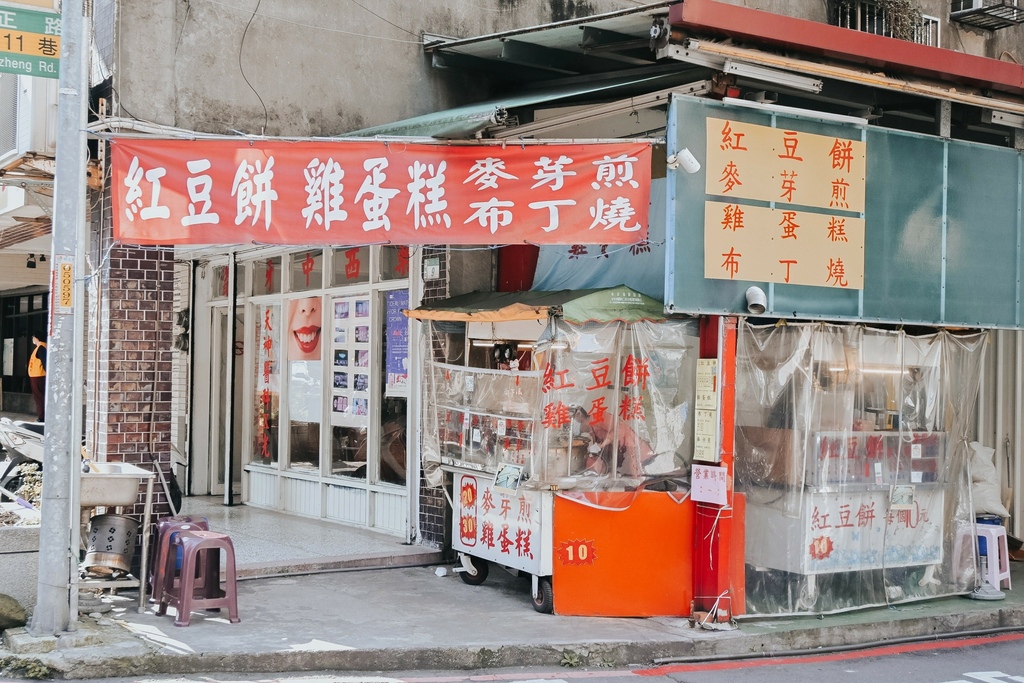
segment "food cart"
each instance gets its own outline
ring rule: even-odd
[[[737,353],[736,487],[746,494],[747,609],[751,613],[822,613],[968,592],[973,585],[973,557],[956,549],[972,547],[961,539],[973,536],[968,441],[985,340],[984,333],[942,331],[913,337],[904,331],[815,323],[760,326],[742,323]]]
[[[465,583],[480,584],[487,578],[489,562],[532,575],[532,602],[538,611],[563,614],[631,616],[690,615],[693,596],[694,507],[689,497],[688,474],[694,451],[694,402],[699,348],[697,320],[665,318],[663,304],[627,287],[600,290],[471,294],[416,308],[407,315],[430,323],[422,449],[428,483],[452,485],[452,545],[459,554],[459,572]]]

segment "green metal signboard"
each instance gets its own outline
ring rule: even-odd
[[[753,285],[765,293],[764,316],[798,319],[846,320],[905,324],[1024,329],[1021,276],[1024,235],[1024,155],[1016,150],[890,130],[799,112],[750,107],[683,96],[672,99],[666,143],[669,155],[687,150],[701,167],[684,162],[668,172],[666,268],[666,305],[669,311],[694,314],[750,315],[746,293]],[[800,219],[823,210],[812,207],[723,196],[714,188],[724,169],[709,167],[715,163],[722,121],[728,121],[734,130],[779,130],[779,139],[807,134],[865,146],[864,210],[831,212],[849,225],[862,221],[862,281],[855,287],[840,287],[838,277],[827,287],[785,282],[786,269],[772,279],[742,279],[742,271],[714,272],[727,261],[716,244],[718,230],[737,229],[711,213],[727,202],[748,216],[743,228],[772,230],[775,242],[786,240],[786,215]],[[756,259],[775,258],[769,249],[747,249],[745,253]],[[780,219],[755,226],[752,217],[765,215]],[[828,253],[809,253],[825,265],[831,262]]]
[[[0,6],[0,72],[48,78],[59,78],[59,58],[61,46],[61,15],[54,13],[48,13]]]

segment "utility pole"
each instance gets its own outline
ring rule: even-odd
[[[28,630],[33,637],[47,636],[73,630],[77,622],[77,576],[79,560],[79,519],[80,447],[82,428],[82,390],[84,355],[84,280],[89,231],[86,215],[86,175],[87,153],[85,126],[87,121],[89,40],[83,10],[83,0],[63,0],[62,7],[59,87],[50,292],[50,333],[47,358],[46,410],[37,602]]]

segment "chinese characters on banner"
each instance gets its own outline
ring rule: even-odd
[[[863,289],[865,224],[863,217],[865,201],[866,146],[864,142],[708,117],[707,122],[707,155],[706,194],[718,197],[705,202],[705,277],[856,289]],[[776,203],[773,208],[752,206],[740,200],[757,200]]]
[[[542,526],[546,517],[543,510],[542,493],[521,490],[516,494],[496,490],[491,479],[470,474],[456,475],[453,546],[456,550],[535,574],[541,574],[541,554],[551,550],[542,548]]]
[[[551,145],[463,146],[416,144],[391,145],[376,141],[299,142],[224,140],[141,140],[118,138],[112,141],[115,239],[131,244],[212,244],[216,243],[331,244],[386,242],[405,245],[530,243],[541,244],[633,244],[647,239],[651,148],[648,142]]]
[[[803,564],[808,573],[865,570],[941,563],[942,557],[944,494],[941,489],[918,487],[911,505],[904,509],[893,509],[889,504],[889,489],[838,494],[815,494],[809,497],[805,517]]]
[[[280,347],[275,341],[278,335],[280,306],[276,304],[259,306],[259,314],[256,324],[257,355],[255,393],[256,402],[255,411],[256,426],[254,440],[254,451],[258,464],[271,464],[277,462],[277,431],[279,407],[280,375]]]

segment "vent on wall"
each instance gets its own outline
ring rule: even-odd
[[[0,168],[7,168],[17,163],[17,159],[30,155],[55,156],[57,120],[57,80],[7,74],[0,74]]]

